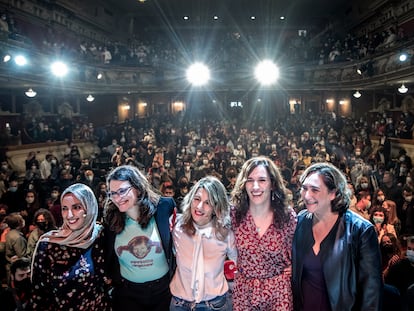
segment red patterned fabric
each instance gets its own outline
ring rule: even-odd
[[[291,251],[292,241],[296,225],[296,216],[295,211],[291,210],[289,222],[281,229],[277,229],[272,223],[262,237],[259,237],[252,215],[248,212],[245,218],[239,226],[236,226],[233,209],[232,219],[238,253],[238,259],[237,264],[238,272],[235,276],[235,281],[233,295],[234,311],[258,310],[269,311],[276,311],[293,310],[293,302],[290,279],[291,272]]]

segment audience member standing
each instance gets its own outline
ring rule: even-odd
[[[394,201],[397,205],[397,208],[398,216],[401,220],[401,217],[400,212],[404,201],[402,195],[402,188],[396,184],[394,179],[394,175],[393,173],[389,171],[385,171],[383,175],[382,183],[379,187],[383,190],[386,199]]]
[[[8,274],[8,280],[10,276],[10,267],[13,262],[17,259],[27,257],[27,240],[22,232],[25,227],[25,222],[22,216],[18,213],[12,213],[6,217],[5,221],[10,229],[6,236],[5,250],[6,264],[6,271]]]
[[[34,215],[34,223],[35,227],[30,233],[28,238],[27,249],[27,257],[32,258],[36,245],[41,235],[52,230],[56,229],[55,221],[52,214],[49,210],[41,208]]]
[[[13,311],[32,310],[29,306],[29,301],[31,294],[31,290],[30,273],[31,269],[30,264],[30,260],[27,258],[20,258],[15,261],[11,264],[10,271],[10,280],[8,285],[6,288],[2,288],[0,292],[0,300],[3,311]]]
[[[23,199],[24,198],[20,187],[17,180],[11,180],[8,187],[7,191],[3,194],[0,200],[0,203],[4,204],[8,206],[8,213],[10,214],[16,212],[20,212],[20,209],[22,205]]]
[[[46,158],[40,163],[40,169],[41,179],[45,181],[48,180],[51,175],[52,166],[51,163],[53,156],[52,154],[48,154],[44,157]]]
[[[401,208],[398,210],[397,208],[397,214],[399,211],[399,217],[402,221],[401,222],[401,235],[414,235],[414,206],[413,193],[413,189],[407,186],[405,186],[403,190],[403,195],[404,201]]]
[[[406,258],[403,259],[389,268],[388,274],[385,278],[385,283],[396,287],[399,291],[402,298],[403,304],[407,304],[407,291],[410,286],[414,283],[414,236],[408,236],[407,239],[407,249]],[[412,309],[404,309],[408,311]]]

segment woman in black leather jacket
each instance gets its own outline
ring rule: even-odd
[[[381,259],[377,237],[375,230],[371,223],[349,210],[350,196],[345,176],[334,166],[328,163],[316,163],[307,168],[300,179],[302,185],[301,192],[301,197],[306,208],[298,216],[298,223],[293,241],[292,262],[292,286],[295,306],[295,310],[331,310],[335,311],[348,310],[381,310],[382,283],[381,274]]]

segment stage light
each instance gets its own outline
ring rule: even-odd
[[[192,64],[187,70],[186,75],[188,81],[195,86],[201,86],[207,84],[210,78],[210,72],[209,68],[205,65],[199,62]]]
[[[14,59],[15,63],[19,66],[23,66],[27,64],[27,60],[25,56],[21,55],[17,55]]]
[[[272,61],[268,60],[264,60],[257,65],[255,71],[255,76],[258,81],[263,85],[271,85],[275,83],[278,80],[279,76],[279,68]]]
[[[3,62],[7,63],[8,62],[11,60],[11,55],[10,54],[6,54],[3,58]]]
[[[402,62],[406,61],[408,57],[409,56],[405,53],[401,53],[399,56],[399,61]]]
[[[64,77],[68,72],[68,68],[66,64],[60,61],[55,61],[57,62],[52,63],[51,68],[52,73],[56,76],[59,77]]]

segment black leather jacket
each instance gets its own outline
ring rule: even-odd
[[[354,213],[348,210],[338,220],[334,227],[335,232],[331,232],[321,244],[321,258],[323,262],[323,271],[332,311],[363,310],[381,310],[381,299],[383,287],[381,272],[381,260],[377,235],[372,224]],[[295,310],[299,311],[303,309],[302,283],[303,261],[307,253],[311,250],[314,243],[312,231],[312,214],[304,210],[298,216],[298,222],[293,242],[292,261],[292,287],[294,298]]]

